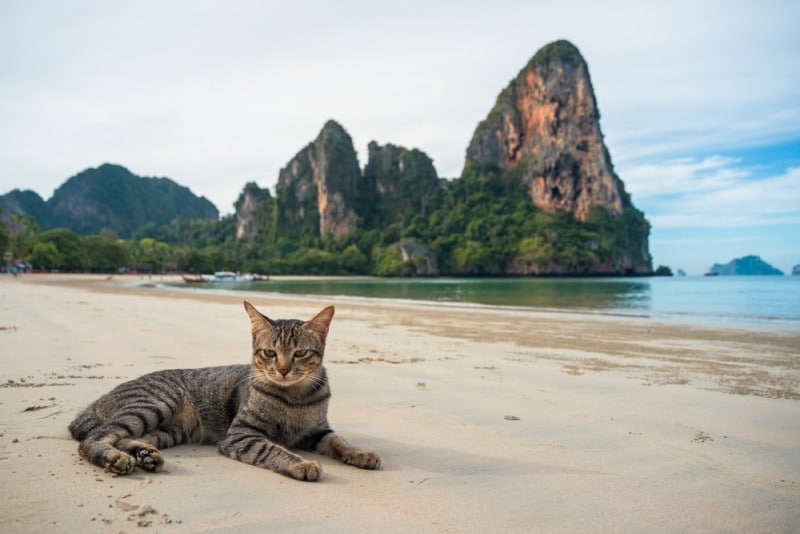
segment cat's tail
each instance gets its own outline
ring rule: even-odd
[[[71,435],[75,439],[82,442],[90,432],[102,424],[103,422],[96,417],[90,407],[85,410],[72,421],[68,427]]]

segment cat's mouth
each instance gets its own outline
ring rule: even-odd
[[[302,381],[305,377],[293,372],[289,372],[285,375],[273,368],[269,368],[256,365],[253,368],[253,376],[261,381],[270,383],[282,387],[286,387],[294,385]]]
[[[291,375],[285,376],[280,373],[271,372],[266,374],[267,378],[273,383],[283,387],[295,385],[303,380],[304,376],[293,376]]]

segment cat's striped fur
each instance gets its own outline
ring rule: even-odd
[[[334,311],[332,306],[325,308],[309,321],[268,319],[247,302],[243,304],[251,319],[253,355],[251,364],[154,372],[122,384],[90,405],[68,426],[72,436],[80,441],[79,453],[92,463],[118,474],[128,474],[138,466],[149,471],[159,471],[164,464],[159,449],[186,443],[218,444],[219,452],[229,457],[301,480],[317,481],[321,471],[319,462],[306,460],[289,449],[314,451],[364,469],[378,469],[381,460],[375,452],[358,450],[334,433],[327,420],[327,408],[331,392],[322,362],[328,330]]]

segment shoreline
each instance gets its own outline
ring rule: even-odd
[[[800,356],[796,364],[791,360],[800,353],[800,330],[784,324],[751,324],[681,321],[633,314],[627,315],[565,309],[532,308],[393,299],[291,294],[259,291],[181,288],[161,284],[181,281],[179,275],[161,275],[149,278],[138,276],[134,279],[88,274],[49,274],[45,277],[25,280],[36,284],[67,287],[105,294],[123,293],[158,298],[197,300],[240,305],[243,300],[272,302],[276,308],[296,308],[312,310],[323,304],[335,304],[338,309],[364,313],[379,310],[385,313],[413,313],[413,320],[405,315],[400,324],[432,334],[466,339],[509,342],[538,349],[548,348],[557,351],[564,348],[564,332],[550,333],[559,329],[569,329],[570,349],[591,354],[602,348],[605,355],[627,358],[636,357],[629,345],[639,344],[643,348],[651,344],[651,338],[659,338],[667,345],[681,345],[691,339],[721,343],[738,355],[730,360],[756,365],[763,352],[754,347],[767,346],[781,355],[776,360],[787,370],[800,370]],[[724,384],[736,383],[736,367],[730,368],[717,362],[702,362],[692,358],[691,350],[667,348],[661,351],[649,346],[646,351],[671,355],[664,361],[658,361],[666,374],[673,374],[697,367],[703,374],[714,377],[725,390]],[[800,375],[784,379],[764,373],[762,385],[766,396],[800,399]],[[527,321],[537,322],[540,331],[534,336],[524,330],[515,333],[507,324],[522,324]],[[435,319],[454,314],[464,319],[461,324],[436,325]],[[750,390],[737,385],[728,389],[749,394]],[[596,335],[589,334],[598,327],[604,329]],[[627,340],[610,342],[607,338]]]
[[[0,527],[5,533],[49,530],[187,532],[288,530],[303,532],[334,531],[442,532],[751,531],[791,532],[800,522],[800,366],[798,329],[692,324],[564,312],[446,307],[248,292],[215,293],[156,287],[160,281],[86,275],[28,275],[18,278],[0,277],[0,487]],[[166,472],[113,477],[79,459],[65,428],[81,408],[122,381],[159,369],[245,363],[249,354],[249,323],[241,303],[244,297],[272,318],[309,318],[326,304],[337,306],[325,358],[333,392],[329,416],[334,429],[354,443],[380,452],[385,462],[380,471],[363,472],[320,457],[324,473],[318,483],[300,483],[220,456],[213,446],[185,445],[165,450]]]
[[[599,308],[586,306],[519,304],[508,304],[440,298],[430,298],[359,295],[342,293],[320,293],[293,291],[282,288],[278,290],[270,290],[270,285],[265,283],[254,286],[228,287],[220,286],[206,287],[185,285],[182,279],[168,275],[159,282],[164,284],[166,289],[173,289],[191,291],[206,291],[222,294],[272,294],[279,297],[296,298],[327,298],[358,302],[370,302],[389,305],[402,304],[447,308],[472,308],[488,310],[526,311],[644,319],[675,324],[684,323],[739,327],[757,327],[781,329],[787,328],[800,330],[800,315],[744,315],[740,313],[718,313],[630,307],[615,307]],[[272,277],[274,282],[329,282],[372,281],[383,282],[396,280],[364,276],[299,276],[288,275]],[[407,279],[412,283],[420,282],[425,283],[428,279]],[[700,280],[704,277],[693,277]]]

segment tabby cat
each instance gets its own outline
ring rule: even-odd
[[[309,321],[269,319],[245,301],[244,306],[251,320],[253,357],[251,364],[192,369],[165,370],[148,374],[120,385],[91,404],[68,426],[72,436],[80,442],[78,453],[92,463],[120,475],[131,473],[137,465],[148,471],[160,471],[164,461],[158,449],[186,443],[218,444],[219,451],[226,456],[300,480],[316,481],[321,473],[320,463],[303,458],[289,449],[314,451],[360,468],[375,469],[381,464],[377,453],[358,449],[350,445],[330,428],[327,418],[328,402],[331,394],[325,370],[322,364],[326,339],[335,308],[328,306]]]

